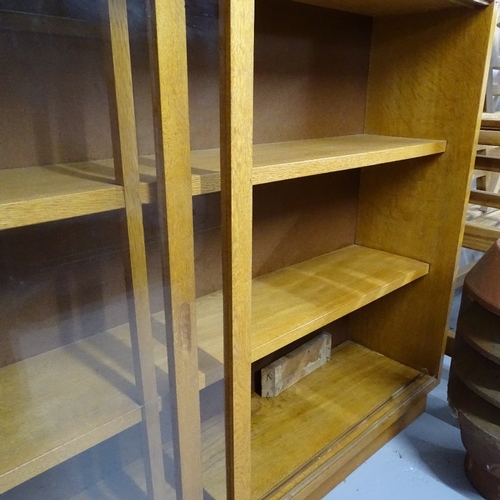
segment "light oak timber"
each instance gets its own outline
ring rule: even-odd
[[[493,146],[500,146],[500,131],[494,130],[480,130],[479,135],[478,143],[482,145]]]
[[[202,500],[203,496],[201,452],[201,434],[199,388],[197,383],[198,363],[198,342],[196,329],[193,209],[192,200],[188,87],[185,0],[159,1],[151,0],[149,4],[149,40],[153,87],[155,138],[159,222],[161,242],[164,305],[167,327],[165,332],[169,357],[170,392],[173,440],[173,454],[177,500]]]
[[[100,38],[102,35],[99,25],[91,23],[85,20],[30,13],[7,10],[0,10],[0,30],[7,30],[63,36],[90,38]]]
[[[326,380],[333,380],[333,392],[338,385],[339,398],[323,397],[321,411],[317,415],[310,406],[307,411],[308,422],[313,421],[321,433],[316,442],[309,445],[305,453],[312,452],[318,459],[309,463],[305,471],[300,471],[269,496],[265,494],[262,498],[281,498],[285,492],[293,491],[297,498],[320,498],[345,477],[347,470],[351,471],[389,439],[398,433],[423,411],[425,406],[425,393],[435,384],[435,380],[369,351],[360,346],[347,342],[338,349],[335,360],[320,369],[327,370]],[[224,498],[224,423],[220,414],[202,423],[202,436],[204,489],[215,499]],[[124,468],[124,470],[101,482],[89,490],[75,496],[70,500],[118,500],[131,479],[144,490],[143,467],[141,460]],[[349,377],[353,385],[362,387],[369,397],[357,402],[356,411],[345,411],[354,396],[346,391],[341,381],[342,377]],[[324,375],[318,377],[314,383],[299,382],[301,393],[313,394],[319,399],[328,386],[324,381]],[[314,444],[322,440],[333,445],[332,450],[314,449]],[[264,441],[257,426],[252,430],[254,443],[260,444]],[[272,407],[269,414],[271,418],[285,419],[288,425],[294,425],[294,420],[286,420],[286,415],[275,415]],[[263,413],[259,402],[268,403],[254,394],[254,408]],[[164,445],[164,454],[172,458],[172,445]],[[265,479],[274,487],[273,479],[268,466]],[[302,460],[295,447],[290,460]],[[261,453],[272,455],[272,450],[265,443]],[[328,490],[317,489],[328,479]],[[324,425],[325,411],[329,416],[330,425]],[[252,492],[252,498],[261,498],[255,488]],[[362,421],[361,427],[356,425],[357,419]],[[173,498],[171,488],[167,499]],[[338,413],[342,418],[331,418]]]
[[[371,432],[367,432],[363,437],[356,441],[355,445],[347,447],[345,452],[333,457],[316,470],[301,481],[297,478],[294,482],[293,498],[297,500],[321,500],[336,486],[379,449],[403,430],[425,411],[426,399],[425,395],[417,395],[406,401],[384,419],[376,425],[376,429]]]
[[[0,458],[0,494],[15,486],[141,421],[140,399],[135,383],[130,342],[130,332],[127,324],[94,336],[5,367],[0,370],[0,383],[2,398],[5,403],[0,406],[0,427],[2,447]],[[166,354],[162,345],[156,345],[155,352],[160,372],[166,369]],[[163,379],[163,390],[167,387]]]
[[[485,171],[496,172],[500,172],[500,159],[499,157],[484,155],[477,155],[475,162],[475,168],[479,170]]]
[[[0,392],[9,404],[0,406],[0,440],[2,444],[2,453],[0,457],[0,494],[75,455],[142,421],[141,412],[134,376],[129,325],[123,325],[0,369]],[[223,378],[222,323],[211,331],[216,337],[205,336],[199,340],[200,360],[197,378],[200,390]],[[168,392],[167,350],[164,337],[165,325],[164,312],[153,314],[153,328],[155,340],[153,346],[159,393],[165,396]],[[216,305],[220,314],[221,306],[220,299]],[[210,303],[205,305],[206,312],[212,307]]]
[[[382,16],[412,13],[429,11],[449,8],[461,4],[470,7],[483,7],[492,3],[492,0],[463,0],[459,1],[445,0],[410,0],[403,2],[396,0],[385,1],[373,0],[294,0],[306,3],[361,14],[372,16]]]
[[[500,130],[500,113],[483,113],[482,116],[481,125],[481,129],[498,130]]]
[[[253,145],[253,160],[252,183],[254,185],[356,168],[360,168],[385,163],[441,153],[446,150],[446,141],[436,140],[427,140],[359,134],[357,135]],[[191,155],[193,195],[201,194],[220,190],[219,149],[193,151]]]
[[[469,222],[465,224],[464,236],[462,244],[465,248],[486,252],[500,237],[500,228],[493,228]]]
[[[429,269],[427,264],[376,250],[353,245],[319,257],[255,278],[252,285],[251,342],[251,362],[255,361],[347,314],[427,274]],[[217,358],[217,339],[220,334],[222,322],[221,291],[197,299],[197,330],[205,350]]]
[[[457,377],[470,389],[482,398],[500,409],[500,366],[486,358],[474,349],[458,335],[455,341],[455,348],[453,360],[453,370]]]
[[[455,277],[454,282],[453,288],[456,290],[458,288],[462,287],[463,285],[468,272],[474,267],[477,262],[477,260],[471,262],[464,266],[458,269]]]
[[[203,451],[202,457],[203,463],[203,486],[209,495],[216,500],[225,498],[225,470],[224,435],[224,422],[223,415],[219,414],[203,422],[202,427],[201,444]],[[68,499],[69,500],[122,500],[130,495],[130,483],[133,482],[135,486],[145,493],[144,465],[141,459],[126,466],[121,470],[102,480],[90,488]],[[173,448],[171,443],[166,443],[163,448],[165,459],[173,460]],[[167,484],[167,488],[165,500],[176,500],[176,493],[172,485]]]
[[[254,37],[255,7],[253,0],[221,0],[219,4],[220,21],[219,26],[221,43],[220,58],[220,112],[222,252],[223,314],[225,390],[226,466],[227,499],[232,500],[250,499],[250,411],[251,352],[250,347],[252,297],[252,211],[253,121]]]
[[[76,163],[0,170],[0,230],[92,214],[123,208],[125,207],[123,187],[115,183],[113,160],[96,160]],[[153,170],[146,167],[141,167],[142,179],[140,186],[140,198],[143,203],[148,203],[156,198],[149,183],[154,181]]]
[[[111,335],[120,337],[118,341],[109,339],[109,333],[56,350],[22,362],[16,367],[29,366],[30,373],[40,371],[39,365],[52,367],[52,375],[59,384],[68,384],[62,388],[51,380],[39,378],[40,388],[32,388],[31,393],[40,395],[41,402],[35,403],[32,411],[36,416],[41,410],[36,409],[38,404],[45,405],[54,409],[42,387],[54,387],[55,392],[72,398],[71,381],[78,380],[86,380],[96,376],[95,382],[89,381],[82,387],[89,387],[89,398],[95,393],[100,394],[97,389],[101,383],[105,384],[99,375],[80,363],[77,356],[65,353],[88,351],[100,353],[104,358],[111,353],[104,348],[108,345],[127,345],[128,328],[121,327],[112,331]],[[353,288],[367,286],[371,289],[374,297],[388,293],[396,284],[389,282],[389,278],[402,284],[427,272],[427,265],[375,251],[355,247],[339,250],[341,258],[332,260],[331,255],[324,259],[319,257],[319,262],[323,261],[324,268],[329,268],[336,260],[341,272],[346,262],[352,261],[357,253],[360,268],[372,267],[373,277],[366,274],[361,276],[347,277],[348,282],[339,286],[337,295],[325,298],[325,310],[330,311],[332,303],[345,297],[348,287]],[[222,378],[222,315],[221,294],[220,292],[197,299],[197,326],[199,337],[200,356],[199,383],[201,388]],[[100,437],[96,430],[96,437],[86,436],[84,444],[75,437],[65,438],[64,433],[58,432],[56,438],[62,441],[57,451],[44,451],[39,459],[27,458],[21,459],[21,464],[27,464],[17,470],[26,474],[17,480],[17,484],[36,474],[118,432],[140,420],[140,410],[138,404],[121,394],[119,390],[112,388],[103,396],[113,409],[121,407],[117,400],[125,399],[135,415],[122,425],[120,418],[116,426],[108,428],[105,436]],[[304,285],[303,279],[316,281],[317,286],[331,288],[331,282],[322,277],[318,259],[314,259],[302,267],[302,272],[292,270],[287,282],[292,285],[295,277],[300,278],[296,286],[300,291]],[[262,296],[259,301],[262,305],[260,313],[258,307],[254,309],[254,315],[259,316],[268,315],[270,302],[275,300],[277,282],[272,273],[270,282],[266,285],[266,277],[256,278],[263,283],[254,287],[254,294],[260,290],[267,290],[270,295]],[[163,366],[165,372],[166,349],[162,344],[155,342],[155,357],[159,366]],[[312,311],[304,321],[314,323],[324,324],[331,321],[330,316],[320,318],[316,318],[317,311]],[[86,406],[90,405],[85,397],[76,393],[76,402],[70,401],[65,402],[64,406],[69,412],[80,400]],[[113,357],[103,372],[112,374],[121,369],[123,361],[116,363],[117,369],[112,362]],[[78,437],[81,432],[75,422],[75,418],[63,413],[64,422],[73,422],[68,431],[75,427],[74,431]],[[2,387],[7,387],[13,384],[4,370],[3,375]],[[64,361],[68,356],[75,365],[75,375]],[[332,315],[345,314],[349,311],[349,305],[339,306],[345,313],[333,311]],[[350,307],[360,307],[367,298],[361,298],[350,305]],[[155,322],[164,322],[163,312],[153,316]],[[50,439],[33,436],[34,441],[41,443]],[[294,285],[289,290],[282,290],[282,296],[293,293]],[[131,369],[125,378],[133,381]],[[65,427],[54,422],[55,430]],[[161,330],[155,329],[155,336],[161,335]],[[311,289],[311,297],[316,295],[316,289]],[[359,258],[359,254],[366,254],[365,260]],[[164,380],[160,387],[163,393],[165,385]],[[282,271],[277,271],[282,277],[287,275]],[[31,466],[36,468],[36,472],[30,471]],[[79,373],[80,369],[89,373],[84,374]],[[95,407],[103,407],[97,401]],[[310,277],[305,273],[308,266]],[[106,421],[112,420],[108,417],[102,418]],[[13,418],[11,422],[16,422],[18,418]],[[282,329],[279,323],[275,327]],[[58,369],[60,358],[62,365]],[[373,262],[379,263],[374,267]],[[341,279],[340,275],[335,279]]]
[[[332,473],[340,465],[334,461],[340,458],[369,434],[373,432],[392,414],[400,410],[406,403],[425,394],[436,383],[434,379],[349,341],[332,351],[332,360],[275,398],[262,398],[256,395],[252,395],[252,498],[285,498],[293,485],[293,476],[300,476],[303,480],[331,459],[329,466]]]
[[[156,383],[156,379],[147,269],[142,204],[140,196],[140,178],[130,49],[127,5],[126,0],[107,0],[107,10],[101,6],[104,17],[109,23],[109,42],[105,44],[109,60],[108,87],[112,143],[116,181],[123,186],[125,209],[122,220],[122,231],[128,244],[126,248],[125,271],[126,298],[129,317],[135,380],[141,406],[142,422],[141,430],[142,434],[141,444],[143,451],[148,500],[162,500],[165,496],[166,485],[161,442],[161,431],[159,415],[158,389]]]
[[[495,363],[500,364],[500,321],[499,316],[487,310],[475,303],[473,303],[468,309],[462,312],[459,322],[459,326],[460,336],[472,347],[484,356]]]
[[[429,268],[427,264],[379,251],[354,245],[334,252],[254,279],[252,293],[252,362],[283,347],[309,333],[427,274]]]
[[[96,160],[72,163],[0,170],[0,230],[124,208],[122,187],[115,183],[113,160]],[[382,163],[441,153],[446,149],[446,141],[436,141],[365,135],[356,135],[341,137],[254,145],[252,184],[259,184],[330,172],[376,165]],[[191,151],[191,184],[193,196],[220,191],[220,149]],[[155,157],[150,155],[139,157],[141,203],[150,203],[156,201],[155,186],[156,178]]]
[[[469,199],[469,203],[500,209],[500,194],[476,190],[471,190]]]
[[[378,300],[350,316],[350,339],[405,364],[438,377],[440,370],[457,257],[462,238],[471,178],[485,89],[487,66],[490,57],[496,14],[495,5],[472,12],[465,8],[453,8],[404,16],[376,17],[373,26],[365,128],[365,133],[426,138],[446,137],[447,147],[445,154],[410,161],[404,172],[392,164],[361,170],[359,204],[355,243],[430,263],[430,271],[427,277],[398,292]],[[464,104],[459,110],[442,104],[449,99],[457,99]],[[467,89],[454,85],[458,80],[467,81]],[[460,127],[449,125],[460,122]],[[465,62],[464,53],[470,55]]]
[[[446,148],[446,142],[360,134],[356,135],[278,143],[254,145],[254,167],[252,175],[252,184],[259,184],[336,171],[345,170],[430,155],[444,152]]]

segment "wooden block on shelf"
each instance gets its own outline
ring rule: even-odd
[[[311,373],[324,364],[330,359],[331,347],[331,335],[327,333],[323,333],[305,343],[261,370],[261,397],[274,397]]]

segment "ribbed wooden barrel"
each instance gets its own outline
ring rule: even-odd
[[[457,332],[451,368],[448,390],[450,402],[457,410],[462,440],[467,452],[465,460],[465,471],[471,482],[482,495],[489,500],[500,500],[500,240],[498,240],[469,273],[465,281],[457,328]]]

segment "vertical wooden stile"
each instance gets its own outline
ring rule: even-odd
[[[249,499],[251,495],[251,403],[250,394],[251,368],[250,343],[252,248],[252,182],[253,100],[254,28],[254,0],[220,0],[221,46],[221,191],[223,246],[224,361],[225,365],[226,400],[226,461],[228,498],[239,500]]]
[[[167,332],[167,344],[174,441],[174,458],[176,470],[176,490],[178,499],[195,500],[203,498],[201,455],[201,436],[195,303],[195,281],[189,122],[185,7],[183,0],[149,1],[149,31],[152,74],[158,192],[158,204],[162,242],[163,275],[166,325],[171,325],[171,332]]]
[[[159,414],[159,401],[156,380],[152,336],[142,208],[139,192],[139,170],[129,40],[126,0],[108,0],[108,11],[112,70],[110,90],[112,97],[110,104],[112,120],[111,126],[117,182],[123,184],[127,235],[128,239],[129,275],[127,281],[127,294],[135,377],[142,409],[144,459],[147,491],[149,500],[163,500],[166,496],[166,488]]]

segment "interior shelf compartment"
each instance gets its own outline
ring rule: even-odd
[[[429,270],[428,264],[385,252],[356,245],[352,245],[336,251],[277,271],[254,279],[252,289],[252,320],[251,357],[253,362],[283,347],[317,329],[348,314],[389,293],[427,274]],[[197,299],[197,326],[199,339],[216,339],[222,330],[222,292],[217,292]],[[212,352],[216,352],[216,345],[210,345]]]
[[[387,0],[383,2],[376,0],[294,0],[300,2],[361,14],[377,17],[378,16],[423,12],[442,9],[452,7],[459,5],[466,5],[470,7],[490,5],[491,1],[487,0],[463,0],[459,1],[449,0]]]
[[[272,353],[298,339],[427,274],[429,270],[428,264],[385,252],[356,245],[352,245],[328,254],[255,278],[252,287],[252,336],[251,340],[252,362]],[[223,360],[221,333],[223,329],[222,292],[218,291],[196,299],[197,323],[197,334],[203,350],[215,359]]]
[[[114,182],[113,160],[97,160],[84,162],[0,170],[0,230],[85,215],[93,214],[124,207],[123,188]],[[312,175],[373,165],[444,152],[446,145],[445,141],[436,141],[364,135],[329,138],[256,145],[254,149],[254,169],[253,184],[259,184]],[[220,162],[218,149],[192,151],[192,187],[193,195],[220,191]],[[155,199],[155,168],[153,156],[140,157],[140,171],[141,175],[140,194],[142,203],[149,203]]]
[[[291,470],[304,473],[303,462],[309,472],[335,457],[346,446],[355,445],[366,433],[395,415],[401,406],[424,395],[435,382],[434,378],[412,369],[352,342],[347,341],[332,351],[332,360],[275,398],[261,398],[254,393],[252,403],[252,498],[259,499],[274,488],[279,488],[279,483],[289,476]],[[221,414],[202,422],[202,452],[204,488],[212,498],[225,498],[225,440],[223,415]],[[124,498],[131,483],[145,492],[143,465],[142,460],[138,460],[87,490],[74,496],[69,500],[107,500]],[[166,444],[163,452],[171,460],[173,456],[171,445]],[[168,487],[169,498],[175,499],[174,488]]]
[[[202,422],[202,450],[203,484],[205,490],[208,494],[208,498],[221,499],[226,497],[225,476],[225,434],[223,413],[221,413]],[[68,500],[122,500],[130,497],[130,490],[132,484],[137,491],[138,495],[133,497],[139,500],[146,500],[146,486],[144,478],[144,465],[142,460],[136,460],[115,473],[100,481],[90,488],[68,498]],[[166,463],[174,460],[172,446],[170,442],[163,447]],[[176,500],[175,487],[167,480],[167,496],[165,500]]]
[[[0,455],[0,494],[77,454],[134,425],[141,421],[141,411],[136,391],[128,325],[124,325],[5,367],[0,369],[0,392],[2,399],[0,406],[0,440],[2,451]],[[199,378],[200,388],[223,378],[222,351],[222,338],[219,330],[217,342],[210,338],[200,339],[200,365]],[[158,387],[161,394],[166,394],[168,390],[166,349],[165,344],[164,313],[153,314],[153,323],[155,342],[154,347],[158,378]],[[219,351],[210,348],[212,344],[220,345]],[[208,342],[208,353],[203,349]]]
[[[113,160],[97,160],[84,162],[9,169],[0,170],[0,230],[45,222],[98,213],[124,207],[124,199],[123,188],[114,182]],[[141,199],[144,204],[150,202],[154,195],[152,187],[147,181],[152,182],[155,178],[149,177],[140,186]],[[150,173],[155,170],[140,167]]]
[[[280,483],[285,481],[290,475],[309,474],[348,449],[355,446],[364,434],[381,425],[402,406],[426,393],[430,386],[435,383],[435,379],[348,340],[332,351],[331,360],[320,368],[274,398],[261,398],[254,394],[252,401],[252,498],[260,498],[280,488]],[[279,498],[287,492],[279,491]]]
[[[252,289],[252,318],[251,359],[255,361],[285,346],[311,332],[427,274],[429,269],[428,264],[385,252],[355,245],[351,245],[336,251],[277,271],[254,279]],[[197,326],[200,339],[216,339],[222,330],[222,292],[217,292],[197,299]],[[211,345],[212,352],[216,347]]]
[[[482,307],[478,303],[473,303],[468,309],[461,314],[459,329],[461,337],[471,346],[481,354],[497,364],[500,364],[500,324],[498,316]]]
[[[252,181],[254,185],[332,172],[376,165],[396,161],[442,153],[446,148],[446,141],[359,134],[354,135],[253,145],[253,174]],[[220,190],[220,162],[218,149],[193,151],[191,156],[193,196]]]

